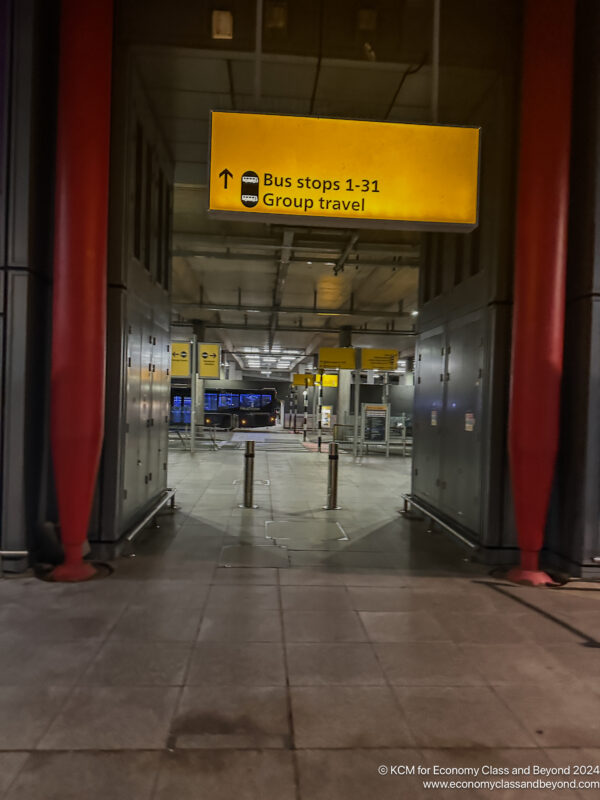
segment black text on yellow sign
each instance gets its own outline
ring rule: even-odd
[[[220,370],[221,354],[219,345],[210,343],[198,343],[198,374],[200,378],[212,379],[216,379],[220,378]]]
[[[181,342],[171,341],[171,375],[174,377],[189,377],[191,364],[191,346],[189,342]]]
[[[352,370],[356,368],[356,351],[352,348],[319,348],[319,369],[348,369]]]
[[[391,227],[430,230],[472,230],[478,223],[478,197],[480,129],[472,127],[407,124],[231,112],[211,112],[209,213],[227,218],[246,218],[250,215],[274,221],[275,217],[302,217],[318,224],[351,224],[364,227]]]
[[[396,371],[398,363],[398,350],[366,348],[361,350],[361,365],[363,369],[370,370]]]

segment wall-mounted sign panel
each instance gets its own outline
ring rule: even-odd
[[[356,351],[352,348],[319,348],[319,369],[356,369]]]
[[[393,371],[397,369],[398,363],[398,350],[367,348],[361,349],[361,364],[363,369],[372,370]]]
[[[396,123],[229,112],[211,112],[210,144],[209,213],[222,218],[289,222],[303,220],[316,224],[361,227],[469,231],[478,225],[478,200],[480,128]]]
[[[209,343],[198,343],[198,374],[200,378],[211,379],[220,379],[221,350],[220,345]]]
[[[181,342],[171,341],[171,377],[190,377],[191,357],[191,344],[188,342]]]

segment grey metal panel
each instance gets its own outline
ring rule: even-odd
[[[437,506],[440,500],[440,478],[442,438],[444,422],[443,408],[444,404],[445,383],[443,379],[445,372],[445,335],[442,328],[437,328],[419,335],[415,363],[415,394],[413,420],[414,450],[413,459],[413,493],[430,503]]]
[[[479,535],[481,528],[481,498],[482,392],[484,343],[481,312],[455,321],[448,326],[447,363],[446,369],[447,381],[444,417],[444,432],[441,507],[463,526]]]
[[[567,352],[562,423],[562,439],[559,463],[560,504],[556,510],[558,518],[550,521],[546,545],[570,562],[577,564],[592,564],[593,557],[600,557],[600,415],[598,411],[600,392],[600,297],[586,297],[569,304],[567,319]]]
[[[9,122],[10,76],[10,67],[12,44],[9,34],[11,27],[11,0],[0,0],[0,265],[5,264],[5,221],[7,209],[6,183],[7,173]],[[0,314],[3,307],[3,304],[0,299]]]
[[[46,435],[47,394],[44,388],[47,380],[45,364],[48,355],[47,338],[44,334],[45,316],[44,306],[48,304],[48,292],[39,278],[26,271],[6,271],[6,302],[3,383],[4,402],[2,407],[4,434],[2,440],[2,513],[0,534],[3,548],[22,549],[26,547],[33,524],[39,520],[47,453],[43,443]]]
[[[481,429],[483,433],[482,452],[482,542],[486,547],[513,547],[516,541],[516,532],[511,511],[510,482],[508,462],[508,431],[507,427],[510,377],[510,336],[512,320],[512,306],[498,303],[490,305],[485,312],[486,342],[482,392],[483,400]]]
[[[139,478],[141,463],[139,448],[140,439],[145,430],[141,422],[141,370],[142,348],[142,323],[141,316],[128,296],[127,321],[127,353],[126,384],[126,425],[124,467],[123,502],[122,511],[124,520],[131,518],[137,508],[144,502],[139,490],[140,484]]]
[[[53,223],[54,160],[55,152],[54,126],[56,81],[56,58],[57,48],[53,38],[58,35],[56,3],[39,0],[20,0],[13,4],[14,20],[13,55],[10,118],[10,156],[8,178],[8,211],[6,223],[7,237],[6,245],[8,265],[48,273],[50,264]]]
[[[90,532],[90,540],[114,541],[119,537],[119,520],[122,515],[122,508],[124,497],[123,485],[125,468],[126,410],[125,405],[127,374],[127,330],[126,325],[127,297],[124,289],[109,286],[107,297],[107,388],[105,410],[106,427],[101,470],[101,503],[100,514],[95,526]]]

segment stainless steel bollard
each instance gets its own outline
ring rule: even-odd
[[[245,463],[244,486],[244,508],[253,508],[253,481],[254,469],[255,447],[255,441],[246,441]]]
[[[327,505],[323,507],[326,510],[335,510],[341,508],[337,505],[338,473],[338,465],[339,461],[338,444],[332,441],[329,445],[329,459],[328,476],[327,499]]]

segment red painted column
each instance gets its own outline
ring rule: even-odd
[[[558,447],[561,380],[562,372],[569,187],[572,75],[575,0],[525,0],[519,167],[516,232],[513,336],[509,425],[509,448],[516,521],[522,564],[508,574],[512,580],[537,584],[550,583],[550,577],[539,571],[539,555],[542,545]]]
[[[93,567],[82,560],[82,545],[86,539],[97,476],[103,437],[104,417],[106,334],[106,276],[113,18],[113,0],[62,0],[61,5],[56,183],[51,390],[51,439],[61,535],[66,561],[53,572],[55,580],[73,581],[86,579],[94,574]]]

